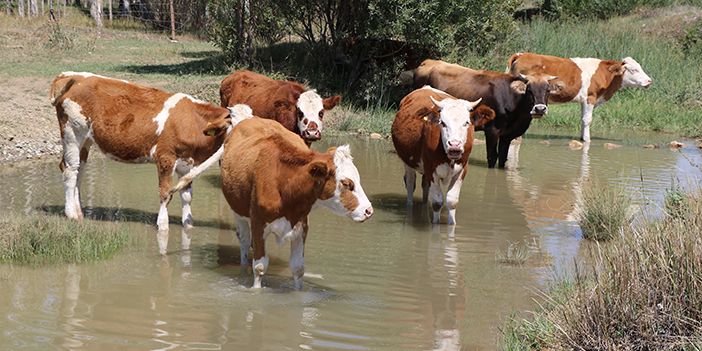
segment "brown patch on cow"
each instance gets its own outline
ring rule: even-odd
[[[687,145],[681,142],[675,141],[671,141],[668,146],[673,149],[685,148],[686,146]]]
[[[515,75],[522,74],[526,75],[533,74],[542,74],[559,77],[550,83],[552,84],[549,100],[556,103],[563,103],[568,102],[577,96],[582,85],[582,70],[571,59],[545,55],[541,55],[530,53],[513,54],[508,60],[508,69],[510,73]]]
[[[339,183],[339,188],[341,188],[340,200],[344,208],[348,210],[348,211],[352,211],[356,209],[359,205],[358,199],[353,192],[355,185],[353,181],[347,178],[343,178]]]

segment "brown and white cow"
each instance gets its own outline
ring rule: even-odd
[[[357,222],[362,222],[372,217],[373,209],[361,186],[359,173],[353,162],[348,145],[331,148],[324,154],[310,149],[303,140],[275,121],[255,117],[243,121],[233,128],[224,145],[224,153],[221,159],[221,187],[225,198],[234,212],[237,223],[237,234],[240,244],[242,269],[248,266],[249,249],[253,246],[253,258],[254,288],[259,288],[270,261],[265,250],[265,241],[269,234],[274,234],[279,245],[290,242],[291,247],[290,266],[296,290],[301,288],[304,271],[304,246],[308,230],[308,215],[310,211],[323,206],[340,216],[348,217]],[[214,122],[204,130],[204,134],[218,137],[228,128],[229,120],[223,119],[218,122]],[[189,181],[187,175],[170,192],[177,191]],[[192,173],[202,173],[200,168]]]
[[[215,106],[181,93],[173,94],[124,81],[84,72],[65,72],[56,77],[50,91],[50,102],[56,108],[63,148],[63,157],[60,165],[63,175],[65,198],[65,213],[68,218],[83,219],[80,196],[80,185],[83,170],[88,157],[90,147],[94,145],[109,158],[128,163],[156,163],[158,169],[160,205],[157,222],[159,231],[158,240],[161,253],[165,254],[168,240],[168,204],[171,198],[168,194],[174,172],[181,176],[211,156],[223,143],[225,136],[209,137],[200,133],[210,122],[232,118],[231,110]],[[190,227],[193,223],[191,208],[192,189],[189,185],[180,192],[182,204],[182,222],[184,227]]]
[[[433,222],[438,224],[444,201],[441,185],[447,186],[446,199],[448,210],[448,224],[455,224],[455,213],[459,198],[461,184],[467,171],[468,159],[472,149],[475,127],[485,124],[495,117],[494,111],[488,107],[482,106],[473,111],[480,101],[470,102],[455,98],[441,91],[428,86],[414,91],[403,98],[391,128],[393,142],[398,155],[405,164],[405,181],[407,192],[407,204],[412,206],[417,172],[422,173],[427,180],[423,184],[423,202],[430,198],[433,213]]]
[[[428,60],[423,61],[415,71],[414,78],[414,88],[420,88],[426,84],[458,98],[471,101],[482,99],[480,105],[490,107],[495,113],[495,118],[484,125],[475,128],[485,132],[488,167],[493,168],[497,162],[499,168],[504,168],[507,160],[508,152],[511,141],[524,134],[530,125],[533,118],[540,118],[548,112],[547,103],[550,86],[549,81],[557,77],[539,74],[523,76],[515,76],[511,74],[476,70],[437,60]]]
[[[553,85],[549,99],[550,103],[565,103],[576,102],[581,104],[581,117],[582,123],[581,140],[587,142],[591,140],[589,128],[591,124],[594,108],[611,99],[615,92],[624,87],[641,87],[646,88],[652,83],[652,79],[645,73],[637,62],[629,56],[620,61],[607,61],[594,58],[563,58],[552,56],[529,53],[517,53],[508,58],[507,72],[514,74],[544,74],[558,76]]]
[[[333,109],[340,101],[341,97],[337,95],[323,100],[314,90],[306,91],[304,87],[297,82],[275,80],[265,76],[246,70],[239,70],[224,78],[220,89],[221,107],[229,107],[238,104],[245,104],[251,107],[254,115],[259,117],[276,120],[288,129],[300,135],[308,145],[322,138],[323,118],[324,112]]]

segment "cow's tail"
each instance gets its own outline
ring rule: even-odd
[[[50,102],[52,106],[56,106],[56,104],[61,98],[72,86],[76,81],[76,76],[67,76],[61,75],[56,78],[52,84],[50,92]]]
[[[225,145],[224,146],[224,142],[217,151],[200,165],[194,168],[188,173],[180,178],[176,185],[169,189],[168,194],[169,198],[176,192],[180,191],[190,186],[193,180],[220,160],[223,154]]]
[[[505,73],[512,74],[513,69],[515,64],[518,57],[522,55],[522,53],[516,53],[512,55],[511,55],[508,61]]]

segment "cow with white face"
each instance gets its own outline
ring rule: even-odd
[[[308,212],[324,206],[337,215],[350,218],[356,222],[363,222],[372,216],[373,208],[361,186],[359,173],[353,162],[348,145],[330,148],[325,154],[309,149],[303,140],[274,121],[255,117],[241,122],[231,132],[224,144],[221,167],[221,186],[224,197],[234,212],[237,223],[237,232],[241,253],[241,264],[244,271],[248,266],[249,251],[253,246],[253,258],[254,288],[261,288],[263,277],[269,264],[264,243],[269,234],[274,234],[279,245],[290,242],[291,248],[290,265],[296,290],[301,288],[304,271],[304,247],[308,229]],[[220,135],[228,128],[229,120],[224,119],[211,123],[203,132],[214,137]],[[185,184],[181,181],[170,192],[178,191]]]
[[[407,205],[412,206],[416,180],[416,172],[423,174],[426,181],[423,182],[423,202],[430,201],[433,212],[433,223],[440,222],[440,213],[444,203],[444,195],[441,188],[442,184],[448,187],[445,201],[448,207],[448,224],[455,224],[455,214],[460,192],[461,185],[467,170],[468,159],[472,149],[475,127],[483,125],[495,117],[494,111],[488,107],[482,106],[473,110],[481,101],[470,102],[456,98],[428,86],[410,93],[401,101],[400,108],[392,124],[392,138],[396,151],[405,164],[405,183],[407,191]]]
[[[322,135],[324,113],[334,108],[340,101],[341,97],[337,95],[324,100],[315,90],[307,90],[299,83],[288,81],[280,81],[246,70],[239,70],[224,78],[220,89],[221,107],[230,107],[236,104],[246,104],[251,107],[255,116],[275,120],[290,130],[300,135],[305,141],[308,146],[313,142],[321,139]]]
[[[585,142],[591,142],[590,129],[594,108],[604,103],[612,98],[615,92],[624,87],[647,88],[652,83],[652,79],[644,72],[639,63],[630,57],[624,58],[621,62],[615,61],[607,61],[594,58],[563,58],[552,56],[529,53],[516,53],[509,58],[506,72],[514,74],[545,74],[557,76],[559,78],[551,82],[551,91],[549,97],[549,103],[567,103],[576,102],[581,104],[581,115],[582,125],[581,140]]]

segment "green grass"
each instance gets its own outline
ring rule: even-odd
[[[0,262],[22,265],[33,265],[71,263],[81,263],[109,258],[119,250],[143,246],[143,239],[132,235],[124,223],[102,222],[87,220],[78,221],[66,219],[59,216],[35,213],[28,216],[19,214],[6,214],[0,215]]]

